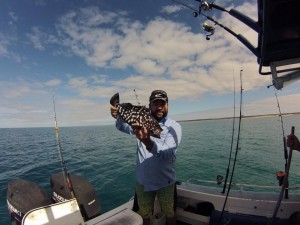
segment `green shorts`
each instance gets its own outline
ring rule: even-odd
[[[167,218],[172,218],[174,215],[174,202],[175,184],[170,185],[166,187],[160,189],[156,191],[144,192],[144,186],[137,183],[136,186],[136,194],[138,206],[138,210],[137,212],[141,217],[145,219],[150,217],[153,211],[155,196],[157,196],[163,214],[165,214]]]

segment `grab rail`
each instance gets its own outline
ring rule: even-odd
[[[253,188],[259,188],[277,189],[281,189],[281,186],[277,186],[259,185],[245,184],[235,183],[230,184],[233,186],[240,187],[240,190],[243,191],[244,187]],[[224,182],[219,183],[215,181],[204,180],[192,178],[186,181],[187,184],[191,184],[198,185],[194,183],[191,181],[195,181],[204,183],[215,184],[220,184]],[[293,189],[295,190],[300,189],[300,186],[289,186],[289,189]]]

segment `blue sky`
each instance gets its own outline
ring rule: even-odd
[[[53,94],[55,98],[57,117],[59,126],[97,125],[114,123],[109,112],[109,99],[116,92],[120,93],[121,101],[137,104],[134,89],[141,105],[147,105],[150,92],[155,89],[165,89],[170,97],[170,115],[176,119],[190,119],[192,114],[204,118],[228,116],[232,115],[234,80],[235,80],[237,102],[239,97],[239,73],[243,69],[243,79],[245,115],[252,114],[277,113],[277,106],[273,88],[266,88],[271,82],[270,77],[259,75],[255,56],[232,36],[216,25],[216,30],[210,41],[206,40],[202,25],[206,21],[204,17],[193,18],[192,11],[169,0],[131,0],[127,1],[105,0],[91,0],[79,1],[55,0],[51,1],[41,0],[3,0],[0,9],[0,127],[20,127],[53,126]],[[282,112],[299,112],[299,81],[278,92]],[[208,14],[232,29],[241,33],[256,45],[256,34],[247,27],[226,15],[211,10]],[[220,0],[214,2],[227,8],[234,7],[256,20],[257,13],[255,1],[234,1]],[[191,0],[184,3],[197,7],[197,2]]]

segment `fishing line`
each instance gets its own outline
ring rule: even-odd
[[[288,153],[286,145],[286,138],[284,129],[284,125],[283,118],[279,101],[276,89],[274,85],[271,86],[273,86],[275,98],[277,103],[278,111],[280,119],[282,133],[283,145],[284,154],[285,162],[285,170],[287,169],[288,161]],[[285,198],[288,199],[288,187],[286,187],[285,194]],[[268,88],[272,85],[266,87],[268,87]]]
[[[283,139],[284,151],[285,158],[285,162],[287,165],[288,153],[287,155],[286,141],[284,127],[283,118],[280,105],[279,102],[278,96],[277,93],[275,86],[273,86],[275,98],[276,98],[277,105],[280,119],[282,132]]]
[[[65,189],[67,194],[68,194],[70,199],[75,197],[73,186],[69,175],[67,171],[67,170],[64,159],[62,154],[62,150],[59,133],[59,128],[58,126],[56,114],[55,99],[54,94],[53,97],[53,101],[54,113],[54,117],[56,133],[57,144],[58,152],[61,164],[63,175],[64,180],[66,185]]]
[[[291,162],[292,154],[292,149],[291,147],[288,155],[288,153],[286,145],[286,139],[284,130],[283,119],[279,102],[277,92],[274,85],[273,84],[275,99],[276,97],[277,106],[278,108],[281,125],[283,141],[284,152],[285,164],[285,171],[284,178],[281,189],[276,206],[274,210],[271,222],[271,224],[274,224],[276,216],[278,212],[283,196],[284,192],[285,194],[285,198],[288,199],[288,185],[289,187],[288,180],[288,176]],[[294,133],[294,127],[292,127],[291,132],[293,135]],[[269,85],[268,88],[270,87]]]
[[[231,163],[233,148],[234,137],[235,129],[235,116],[236,118],[235,111],[235,104],[236,106],[235,99],[235,80],[234,73],[233,73],[234,95],[233,97],[234,99],[233,109],[234,107],[233,114],[233,118],[232,129],[231,144],[231,148],[229,157],[228,161],[228,165],[226,173],[225,181],[224,182],[223,191],[220,193],[224,194],[225,192],[228,178],[230,165]]]
[[[219,222],[221,222],[225,208],[228,198],[230,190],[231,190],[232,182],[235,169],[237,159],[237,155],[239,148],[240,132],[241,128],[242,116],[242,99],[243,95],[242,78],[242,71],[244,70],[240,70],[240,97],[239,122],[237,138],[236,147],[235,153],[233,166],[232,168],[230,180],[225,199],[222,210],[221,214],[219,218]]]
[[[138,96],[135,89],[134,90],[135,95],[138,105],[140,105],[140,103],[138,99]]]
[[[142,143],[138,138],[137,140],[137,144],[140,150],[142,148],[144,150],[143,154],[144,152],[144,156],[139,150],[139,154],[143,157],[141,158],[146,159],[146,152],[145,151],[142,147]],[[135,97],[138,105],[140,105],[140,102],[139,102],[137,93],[135,89],[134,88]]]

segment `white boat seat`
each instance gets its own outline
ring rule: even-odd
[[[72,199],[67,201],[47,206],[35,209],[32,210],[25,214],[25,215],[22,220],[22,225],[76,225],[84,225],[84,222],[80,211],[77,203],[76,199]]]
[[[102,216],[98,217],[98,222],[95,224],[100,225],[123,225],[127,224],[134,225],[142,225],[143,223],[141,216],[134,212],[130,209],[126,208],[125,210],[119,211],[114,214],[109,215],[108,213],[107,216],[104,213]]]

